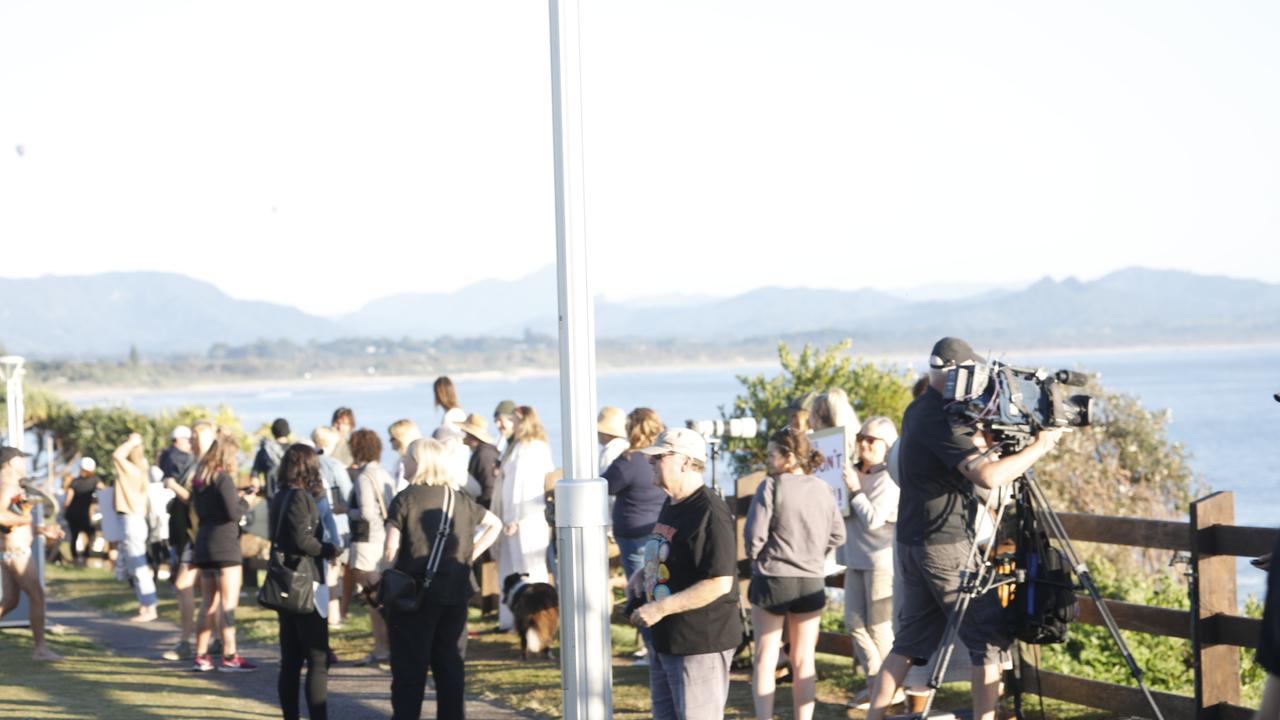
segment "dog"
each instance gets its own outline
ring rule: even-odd
[[[541,582],[528,583],[526,573],[513,573],[504,579],[502,601],[510,610],[514,618],[514,626],[520,639],[522,660],[528,661],[530,653],[537,654],[541,653],[546,660],[554,659],[549,646],[558,632],[559,610],[558,594],[554,586]]]

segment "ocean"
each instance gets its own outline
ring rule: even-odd
[[[1193,467],[1210,489],[1235,493],[1236,521],[1239,525],[1272,526],[1280,524],[1280,474],[1280,405],[1271,396],[1280,390],[1280,346],[1258,347],[1010,355],[999,359],[1018,365],[1076,369],[1099,374],[1104,388],[1138,396],[1146,408],[1170,413],[1169,438],[1188,449]],[[280,416],[289,420],[296,436],[307,434],[317,425],[327,423],[334,408],[344,405],[354,409],[358,426],[374,428],[385,439],[387,426],[401,418],[413,418],[426,433],[438,425],[441,413],[432,406],[432,378],[384,380],[373,377],[355,383],[312,382],[283,384],[279,389],[218,388],[138,392],[104,391],[73,396],[77,405],[122,404],[148,414],[186,404],[228,405],[238,413],[249,431]],[[668,425],[681,425],[687,420],[718,418],[743,388],[736,376],[779,373],[777,363],[749,367],[604,371],[597,378],[597,403],[629,409],[643,405],[655,409]],[[480,374],[454,376],[462,406],[489,419],[498,402],[506,398],[535,408],[546,424],[555,456],[561,457],[559,376],[548,374],[505,376]],[[1242,560],[1237,564],[1241,600],[1248,592],[1261,597],[1265,589],[1264,575]],[[718,471],[719,484],[729,490],[733,483],[723,463]]]

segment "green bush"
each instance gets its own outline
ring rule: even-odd
[[[853,341],[846,340],[823,349],[816,349],[806,344],[798,356],[785,343],[779,342],[778,353],[782,373],[771,377],[763,375],[736,377],[744,385],[744,394],[735,398],[730,413],[721,412],[723,418],[754,417],[760,422],[760,431],[754,439],[733,438],[725,440],[725,448],[731,455],[735,473],[740,476],[764,468],[768,433],[787,424],[787,406],[794,399],[808,392],[821,393],[836,387],[844,389],[860,418],[883,415],[899,421],[911,398],[909,384],[913,377],[892,367],[884,367],[855,358],[848,352]]]

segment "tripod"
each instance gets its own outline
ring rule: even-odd
[[[1101,598],[1089,568],[1080,557],[1035,477],[1034,470],[1029,469],[1013,482],[1015,494],[1020,500],[1020,511],[1037,513],[1050,539],[1058,542],[1083,587],[1087,590],[1103,620],[1104,624],[1121,653],[1130,673],[1145,696],[1156,720],[1165,720],[1142,678],[1143,674],[1132,655],[1109,609]],[[923,710],[916,717],[922,720],[927,717],[952,655],[953,644],[957,637],[965,615],[972,601],[995,587],[1017,582],[1016,576],[1000,577],[988,553],[980,551],[979,544],[975,538],[961,574],[960,590],[945,628],[937,662],[928,684],[930,690]],[[1020,689],[1014,689],[1018,694],[1015,704],[1016,715],[1021,718]],[[995,527],[1000,528],[1004,512],[1004,504],[998,512]]]

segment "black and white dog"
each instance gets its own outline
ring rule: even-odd
[[[558,631],[559,610],[558,594],[554,586],[541,582],[527,583],[528,574],[514,573],[504,579],[502,601],[512,612],[515,629],[520,639],[522,660],[528,660],[530,653],[541,654],[547,659],[552,659],[550,646]]]

